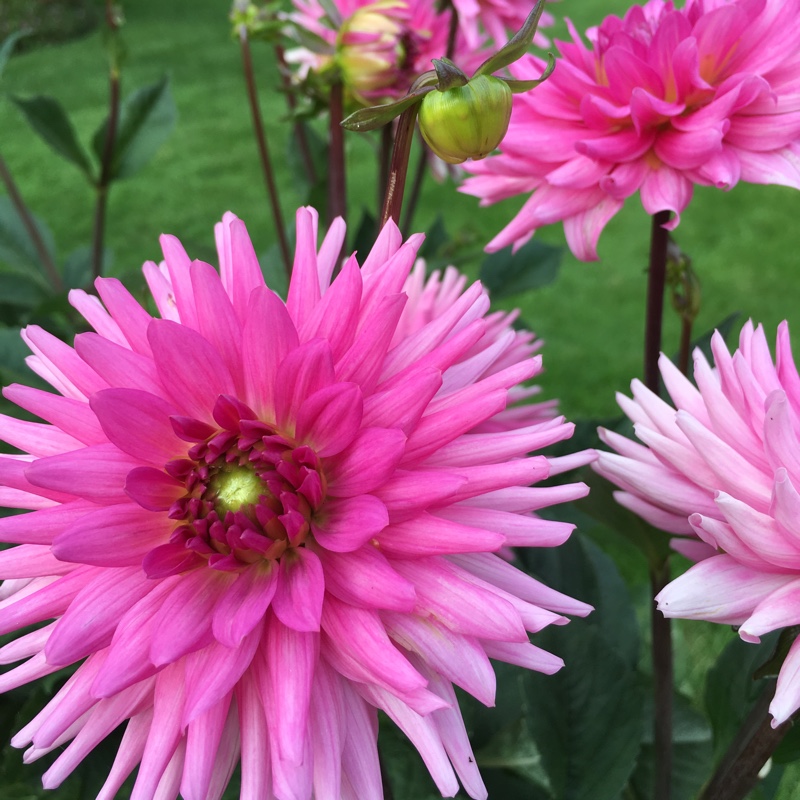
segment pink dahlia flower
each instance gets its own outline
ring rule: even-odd
[[[468,46],[477,46],[482,43],[484,30],[492,39],[497,48],[503,47],[515,32],[522,27],[533,5],[532,0],[453,0],[453,4],[458,14],[458,23]],[[555,21],[552,15],[546,11],[542,14],[533,42],[540,47],[547,47],[551,41],[540,30],[552,26]]]
[[[619,401],[643,446],[609,431],[601,431],[602,438],[619,454],[601,453],[594,468],[622,489],[615,496],[620,503],[664,531],[697,537],[673,540],[673,546],[698,563],[666,587],[655,600],[665,616],[707,620],[737,626],[743,640],[756,643],[765,633],[800,622],[800,395],[800,379],[792,357],[788,327],[784,321],[778,329],[776,363],[772,359],[763,329],[748,323],[741,332],[739,349],[731,356],[718,332],[711,341],[716,366],[713,370],[699,350],[695,354],[695,388],[664,355],[660,358],[661,373],[675,409],[636,381],[632,383],[633,399],[619,395]],[[800,707],[800,641],[796,639],[784,664],[770,709],[776,725],[786,720]]]
[[[586,605],[548,588],[495,555],[505,545],[557,546],[569,535],[571,526],[539,519],[534,510],[585,494],[583,484],[530,488],[531,483],[587,460],[585,454],[550,460],[528,452],[569,436],[573,428],[558,417],[518,426],[506,414],[510,391],[541,369],[531,342],[499,327],[480,284],[466,288],[446,275],[437,292],[412,289],[414,312],[404,292],[421,238],[402,243],[397,227],[387,225],[362,266],[351,257],[332,281],[345,227],[337,220],[317,250],[317,213],[303,208],[297,214],[297,251],[286,304],[266,286],[243,223],[230,213],[216,229],[221,271],[189,258],[175,237],[162,237],[165,262],[144,269],[160,318],[154,318],[113,278],[96,281],[100,299],[73,291],[71,301],[96,331],[78,335],[72,348],[36,326],[24,330],[32,366],[58,393],[11,385],[4,394],[46,423],[3,418],[3,436],[24,454],[0,457],[0,503],[31,512],[0,520],[0,540],[18,545],[0,553],[0,634],[40,625],[0,649],[0,663],[23,662],[0,677],[4,692],[69,665],[80,665],[50,703],[12,739],[30,762],[57,748],[61,752],[44,777],[46,787],[56,787],[101,740],[125,721],[125,734],[100,798],[111,798],[138,764],[132,799],[218,799],[240,762],[243,798],[371,800],[383,796],[377,753],[377,709],[383,710],[413,741],[442,793],[486,797],[455,697],[454,684],[490,705],[496,688],[490,657],[550,674],[563,662],[529,642],[528,633],[590,611]]]
[[[358,102],[366,104],[403,97],[417,77],[433,68],[431,60],[446,55],[451,14],[449,10],[439,13],[433,0],[333,0],[332,4],[340,14],[341,22],[336,29],[330,27],[326,7],[318,0],[293,0],[296,11],[289,17],[297,26],[310,32],[320,39],[320,46],[313,51],[305,47],[295,49],[287,53],[287,59],[300,65],[302,78],[310,71],[318,73],[335,70]],[[453,58],[460,67],[471,74],[487,56],[482,35],[468,41],[463,34],[458,34]]]
[[[643,6],[633,6],[622,19],[612,15],[589,33],[589,48],[570,25],[573,42],[559,44],[560,54],[554,74],[534,92],[515,95],[510,128],[497,156],[467,165],[474,176],[461,189],[482,199],[484,206],[521,193],[533,192],[513,221],[488,244],[488,251],[524,244],[540,226],[562,221],[571,251],[582,260],[595,260],[597,241],[604,226],[621,208],[625,199],[638,191],[647,214],[670,210],[676,214],[666,227],[674,228],[691,198],[694,184],[730,189],[741,181],[800,187],[800,0],[689,0],[681,10],[664,0],[651,0]],[[544,63],[532,57],[513,69],[522,77],[534,77],[527,70],[541,71]]]

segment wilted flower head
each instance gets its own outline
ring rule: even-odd
[[[24,662],[0,678],[3,691],[79,663],[56,697],[12,739],[30,761],[63,746],[43,782],[56,787],[101,740],[127,719],[125,734],[100,798],[111,798],[138,764],[133,798],[218,798],[240,762],[243,798],[381,798],[382,792],[376,745],[378,708],[412,739],[443,795],[454,795],[460,780],[470,797],[486,797],[456,701],[453,684],[491,705],[496,684],[489,657],[550,673],[563,662],[530,643],[527,632],[566,622],[563,613],[586,614],[588,606],[549,589],[495,554],[504,545],[557,545],[568,536],[572,526],[540,519],[532,511],[586,493],[583,484],[530,488],[531,483],[586,461],[585,454],[552,460],[526,454],[572,434],[564,419],[507,408],[515,387],[541,369],[532,338],[508,329],[508,316],[486,315],[489,300],[479,283],[467,288],[449,271],[425,284],[419,267],[409,278],[421,237],[403,243],[396,227],[387,224],[361,268],[352,256],[332,281],[345,230],[337,220],[317,250],[317,213],[303,208],[297,214],[297,250],[286,304],[266,286],[243,223],[230,213],[216,229],[221,271],[189,258],[175,237],[162,237],[165,263],[144,268],[161,319],[154,319],[115,279],[97,280],[101,301],[78,290],[70,299],[96,332],[77,335],[73,348],[33,325],[23,333],[34,354],[28,362],[58,393],[11,385],[5,396],[47,423],[3,419],[3,437],[26,454],[0,457],[0,503],[31,512],[0,520],[0,540],[19,545],[0,553],[0,634],[46,623],[0,648],[2,663]]]
[[[296,10],[291,16],[294,24],[319,38],[318,46],[295,49],[286,55],[290,60],[300,64],[303,72],[311,71],[323,75],[337,73],[354,99],[365,105],[388,99],[395,99],[405,94],[416,77],[431,68],[431,60],[446,54],[451,11],[437,12],[435,3],[425,0],[338,0],[324,6],[317,0],[293,0]],[[476,67],[486,55],[480,40],[468,47],[462,34],[456,40],[455,56],[470,67]],[[333,9],[338,13],[338,18],[332,21],[327,13]]]
[[[589,48],[571,26],[573,42],[559,44],[561,55],[552,78],[537,93],[516,97],[510,127],[497,156],[468,168],[474,175],[461,188],[488,204],[522,193],[534,192],[511,223],[487,245],[490,251],[525,243],[539,227],[563,220],[569,246],[580,260],[596,259],[596,242],[607,221],[618,212],[626,198],[638,192],[648,214],[669,210],[676,214],[667,226],[674,229],[691,198],[694,184],[730,189],[740,180],[800,188],[800,0],[689,0],[681,10],[665,0],[651,0],[643,6],[633,6],[622,19],[612,15],[589,33]],[[532,57],[514,71],[521,76],[541,63]]]
[[[664,355],[660,358],[661,373],[675,409],[634,380],[632,400],[619,395],[621,408],[634,423],[634,431],[644,446],[606,430],[603,439],[619,454],[601,453],[595,469],[623,489],[615,495],[620,503],[662,530],[698,538],[673,540],[673,546],[698,563],[666,587],[656,598],[664,616],[707,620],[737,626],[744,641],[757,642],[765,633],[797,623],[800,616],[800,379],[792,357],[788,326],[784,321],[778,329],[776,360],[774,364],[763,330],[748,323],[742,331],[738,350],[731,356],[718,332],[711,341],[716,366],[713,370],[699,350],[695,354],[695,388]],[[775,725],[786,720],[800,707],[800,638],[793,645],[781,671],[771,709]]]

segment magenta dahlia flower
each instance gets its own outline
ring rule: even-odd
[[[490,36],[498,48],[502,48],[508,41],[523,25],[534,4],[529,0],[453,0],[453,7],[457,10],[459,27],[463,33],[467,46],[479,46],[483,41],[483,31]],[[549,46],[550,40],[540,30],[552,26],[555,20],[549,12],[543,12],[533,42],[541,47]]]
[[[378,708],[394,721],[416,746],[442,793],[486,797],[455,697],[454,684],[492,705],[496,684],[489,657],[550,674],[563,662],[530,642],[527,634],[591,610],[514,568],[495,553],[506,545],[555,546],[569,536],[571,525],[539,519],[534,510],[585,494],[584,484],[531,488],[532,482],[589,460],[585,454],[550,460],[527,453],[572,434],[564,419],[508,415],[511,392],[541,369],[534,342],[487,313],[489,300],[479,283],[467,288],[449,272],[422,287],[420,268],[409,278],[421,237],[403,243],[395,225],[387,225],[361,267],[353,256],[332,279],[345,232],[336,221],[318,251],[316,212],[302,208],[297,215],[297,251],[286,304],[266,286],[244,224],[230,213],[216,229],[221,271],[189,258],[175,237],[163,236],[164,264],[146,263],[145,274],[161,318],[154,318],[113,278],[96,281],[101,301],[76,290],[70,300],[96,332],[78,334],[73,348],[33,325],[24,331],[32,366],[58,393],[11,385],[4,395],[46,423],[3,417],[3,437],[25,454],[0,457],[0,503],[31,512],[0,520],[0,540],[18,545],[0,553],[0,634],[40,625],[0,649],[0,663],[23,662],[0,677],[3,692],[71,665],[79,665],[51,702],[12,739],[30,762],[57,748],[62,752],[43,776],[46,787],[56,787],[101,740],[126,721],[125,734],[100,798],[111,798],[138,764],[132,799],[219,799],[236,765],[241,763],[242,797],[287,800],[382,797],[376,742]]]
[[[800,187],[800,0],[688,0],[681,10],[665,0],[651,0],[643,6],[633,6],[622,19],[612,15],[589,33],[589,48],[571,25],[572,43],[559,43],[560,54],[554,74],[534,92],[515,95],[510,127],[497,156],[467,165],[474,177],[467,180],[461,190],[481,198],[484,205],[523,193],[533,192],[515,218],[487,246],[488,251],[524,244],[539,227],[562,220],[569,246],[578,259],[593,261],[600,232],[628,198],[638,191],[647,214],[670,210],[675,214],[666,227],[674,228],[692,196],[694,184],[730,189],[740,181]],[[532,57],[511,68],[521,77],[534,77],[529,70],[541,72],[544,63]]]
[[[595,469],[622,489],[614,495],[620,503],[663,531],[697,538],[672,540],[674,548],[698,563],[666,587],[655,600],[665,616],[707,620],[737,626],[743,640],[756,643],[763,634],[800,622],[800,380],[791,352],[788,326],[784,321],[778,329],[776,363],[772,359],[763,329],[748,323],[741,332],[739,349],[731,356],[718,332],[711,341],[716,368],[712,369],[700,351],[695,352],[695,388],[663,354],[660,363],[663,380],[675,405],[674,409],[635,380],[632,385],[633,400],[621,395],[617,398],[643,445],[609,431],[600,431],[603,440],[618,453],[600,453]],[[793,645],[781,671],[771,709],[775,725],[787,720],[800,706],[800,638]]]

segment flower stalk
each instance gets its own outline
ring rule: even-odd
[[[399,225],[411,146],[413,138],[418,105],[413,105],[400,115],[395,136],[395,140],[389,172],[380,224],[381,228],[390,218]]]
[[[281,256],[287,276],[291,276],[292,261],[281,210],[270,155],[268,143],[259,104],[248,34],[246,25],[240,24],[238,31],[242,59],[243,69],[257,146],[269,198]]]
[[[346,220],[347,209],[346,192],[344,133],[341,123],[343,118],[344,88],[340,80],[331,85],[329,111],[330,118],[329,145],[329,181],[327,215],[329,224],[336,216]]]

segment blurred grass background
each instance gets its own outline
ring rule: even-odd
[[[231,39],[225,0],[136,0],[125,4],[124,38],[129,53],[122,74],[123,94],[169,73],[180,117],[174,134],[140,176],[113,186],[108,209],[107,245],[115,251],[110,273],[135,280],[143,260],[160,258],[157,236],[164,231],[179,236],[191,256],[216,263],[212,226],[229,208],[246,221],[258,253],[268,253],[275,238],[252,133],[237,44]],[[615,393],[640,374],[649,219],[634,197],[601,235],[599,264],[582,264],[567,253],[557,282],[505,304],[520,307],[526,323],[546,340],[544,396],[558,398],[569,419],[616,416]],[[674,235],[691,258],[702,283],[704,301],[694,332],[702,334],[735,310],[764,324],[770,339],[781,319],[792,318],[800,300],[800,283],[797,279],[800,193],[786,188],[742,184],[729,193],[699,188]],[[74,167],[60,160],[30,130],[10,101],[0,93],[0,148],[31,209],[51,226],[60,254],[90,241],[94,196]],[[5,71],[0,91],[24,96],[50,93],[67,108],[85,143],[107,113],[107,69],[100,28],[92,32],[64,43],[30,48],[12,59]],[[525,198],[478,211],[477,199],[456,193],[453,183],[438,184],[428,178],[415,218],[415,229],[427,229],[440,214],[451,237],[464,244],[475,257],[457,265],[473,276],[478,274],[480,247],[510,220]],[[253,44],[262,104],[286,220],[305,199],[303,187],[291,170],[294,146],[272,54],[268,46]],[[733,633],[727,628],[694,623],[676,625],[677,677],[682,689],[698,700],[706,668]],[[357,226],[364,205],[375,214],[375,140],[369,136],[347,134],[350,223]],[[617,560],[645,616],[649,601],[643,559],[620,538],[593,530]],[[623,0],[564,0],[554,12],[572,17],[580,30],[629,5]],[[29,14],[28,0],[0,0],[0,28],[22,9]],[[667,308],[664,349],[671,353],[678,348],[678,319]],[[564,244],[560,226],[537,233],[544,242]],[[788,787],[783,800],[798,796]]]

